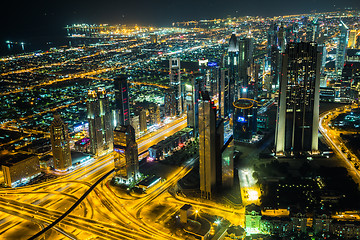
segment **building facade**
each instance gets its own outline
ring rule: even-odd
[[[235,142],[250,142],[253,137],[257,131],[257,102],[251,99],[242,98],[237,101],[233,103],[234,107],[233,130],[234,138]]]
[[[30,179],[35,177],[39,175],[40,173],[39,158],[35,155],[15,154],[17,155],[11,155],[6,159],[4,164],[2,164],[2,168],[5,184],[7,186],[11,187],[15,187],[20,184],[26,184]]]
[[[318,153],[319,96],[320,86],[320,70],[321,58],[318,52],[316,43],[289,43],[282,57],[282,66],[280,88],[278,103],[275,142],[275,150],[277,155],[282,155],[286,153],[294,154],[294,152],[301,153],[307,152],[314,153]]]
[[[114,130],[114,145],[115,157],[114,159],[116,176],[120,178],[124,182],[122,183],[127,183],[136,182],[139,177],[138,147],[135,138],[135,131],[131,125],[118,125]]]
[[[202,79],[202,75],[198,74],[196,74],[192,76],[191,81],[190,83],[185,85],[185,98],[184,96],[186,110],[187,112],[187,127],[190,127],[194,129],[194,135],[197,136],[198,131],[198,127],[199,101],[199,97],[200,83]]]
[[[71,152],[70,149],[68,131],[67,125],[62,121],[59,114],[55,112],[54,119],[50,126],[50,136],[52,149],[53,157],[54,168],[57,170],[66,170],[70,167],[72,166]]]
[[[335,68],[337,73],[341,74],[345,61],[346,50],[347,48],[349,36],[349,31],[348,27],[344,24],[342,20],[340,20],[339,29],[340,27],[340,34],[338,38],[338,44],[336,50],[336,55]]]
[[[115,121],[113,126],[117,126],[118,124],[122,125],[126,125],[130,124],[130,114],[129,101],[128,88],[128,84],[127,77],[124,75],[120,75],[122,76],[119,76],[114,79],[115,101]]]
[[[174,92],[176,111],[177,111],[177,115],[181,115],[183,111],[182,100],[182,91],[181,78],[180,59],[178,58],[171,58],[169,61],[169,67],[170,85]]]
[[[215,190],[216,184],[216,123],[216,108],[210,98],[207,92],[201,92],[201,100],[199,103],[199,153],[200,189],[202,197],[209,199],[211,199],[211,193]]]
[[[106,93],[104,89],[100,88],[97,91],[91,90],[88,93],[87,110],[89,126],[89,132],[91,149],[91,153],[99,156],[111,151],[112,151],[113,147],[113,125],[111,119],[111,113],[109,105],[109,100]]]

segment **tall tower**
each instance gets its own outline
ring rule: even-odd
[[[59,114],[55,112],[54,119],[50,126],[50,131],[52,150],[53,153],[54,167],[57,170],[65,170],[69,168],[72,164],[71,154],[69,142],[68,129],[66,125],[61,119]]]
[[[235,142],[251,142],[252,138],[256,133],[257,129],[257,102],[253,100],[245,98],[246,99],[242,98],[233,103],[234,107],[233,128],[233,136]]]
[[[278,89],[280,80],[279,81],[280,76],[281,62],[281,56],[280,51],[277,45],[273,45],[271,48],[271,72],[272,86],[272,90],[274,90]]]
[[[350,49],[356,48],[356,41],[358,33],[358,31],[356,30],[351,30],[349,33],[349,35],[348,48],[352,48]]]
[[[318,152],[318,135],[320,75],[321,55],[317,50],[317,43],[289,43],[284,54],[282,56],[282,67],[276,126],[275,145],[276,154],[281,155],[285,153],[299,153],[310,152],[314,154]]]
[[[204,198],[211,199],[211,193],[213,192],[216,185],[216,108],[210,98],[207,92],[201,92],[201,100],[199,103],[199,156],[200,156],[199,160],[200,164],[199,168],[200,172],[200,186],[201,194]]]
[[[237,84],[237,94],[235,98],[233,101],[241,97],[246,97],[245,93],[246,94],[249,82],[249,77],[248,70],[253,61],[253,39],[251,38],[243,38],[239,40],[239,81]]]
[[[135,140],[135,133],[134,128],[130,125],[118,125],[114,130],[114,145],[115,157],[114,161],[115,165],[115,171],[116,175],[122,179],[125,183],[136,182],[139,174],[138,152],[138,148],[137,144]]]
[[[273,23],[270,27],[268,31],[267,46],[267,53],[268,57],[267,64],[268,67],[271,63],[270,59],[272,58],[272,53],[271,55],[272,50],[272,46],[275,45],[277,46],[277,29],[278,27],[276,23]]]
[[[344,66],[346,51],[348,43],[348,36],[349,28],[344,24],[342,20],[340,20],[340,26],[339,24],[340,30],[340,34],[338,38],[338,45],[336,51],[336,58],[335,65],[336,71],[340,76],[341,74],[341,72]]]
[[[229,115],[231,111],[232,106],[231,105],[233,101],[231,98],[230,89],[230,85],[229,70],[226,68],[221,68],[220,71],[220,85],[219,83],[220,88],[219,93],[219,97],[218,101],[219,101],[220,114],[222,118],[228,118]]]
[[[164,104],[165,116],[169,117],[173,117],[176,116],[177,109],[176,106],[176,102],[175,91],[172,89],[167,89],[165,90],[164,99]]]
[[[187,113],[187,126],[193,128],[194,130],[194,136],[197,136],[198,130],[198,117],[199,111],[198,107],[199,101],[199,90],[200,86],[199,85],[202,80],[203,75],[199,74],[194,74],[191,79],[191,83],[186,84],[185,87],[185,101]]]
[[[228,71],[228,75],[229,85],[228,84],[229,92],[229,96],[231,103],[236,97],[237,99],[239,80],[239,43],[237,39],[235,34],[233,33],[229,41],[229,45],[225,65],[227,67]],[[228,110],[231,111],[232,107]]]
[[[277,44],[279,48],[282,53],[285,51],[286,43],[286,32],[283,24],[282,22],[281,26],[278,31],[277,34],[278,43]]]
[[[180,64],[180,59],[178,58],[171,58],[169,61],[170,78],[170,82],[171,86],[174,91],[177,114],[180,115],[182,114],[182,94],[181,83]]]
[[[146,111],[147,110],[143,109],[139,112],[139,120],[140,128],[140,132],[142,132],[142,133],[147,131],[147,116]]]
[[[91,149],[91,153],[95,155],[101,155],[113,149],[113,126],[112,124],[108,98],[104,89],[98,87],[98,91],[89,90],[88,95],[87,109],[89,126],[89,130]]]
[[[125,75],[121,75],[114,79],[115,99],[115,114],[116,124],[113,125],[116,126],[119,124],[122,125],[129,125],[130,123],[130,113],[129,106],[128,85],[127,78]]]

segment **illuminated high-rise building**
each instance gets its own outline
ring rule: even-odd
[[[50,126],[50,135],[52,148],[54,167],[57,170],[65,170],[72,166],[71,152],[70,149],[68,131],[67,125],[62,121],[59,114],[55,112],[54,119]]]
[[[139,137],[140,133],[140,122],[139,115],[134,116],[136,115],[132,116],[130,119],[130,125],[134,128],[135,132],[135,136],[138,137]]]
[[[200,82],[202,82],[203,75],[201,74],[194,74],[191,79],[190,83],[185,84],[185,102],[187,114],[187,126],[193,128],[194,130],[194,136],[197,136],[198,130],[198,113],[199,109],[198,108],[199,100]]]
[[[320,72],[323,76],[324,72],[326,63],[327,54],[326,45],[322,43],[318,44],[318,52],[322,53],[321,54],[321,61]]]
[[[91,90],[88,92],[87,111],[89,125],[90,145],[91,153],[95,155],[102,155],[109,151],[112,151],[113,147],[113,125],[111,119],[111,114],[109,104],[109,100],[106,93],[104,89],[98,87],[98,91]]]
[[[341,74],[341,72],[344,66],[345,60],[346,51],[348,43],[348,31],[349,33],[348,27],[344,24],[342,20],[340,20],[339,29],[340,27],[340,34],[338,37],[338,45],[336,49],[336,56],[335,67],[336,71],[340,76]]]
[[[315,19],[315,20],[307,22],[306,37],[306,41],[309,42],[316,42],[318,37],[319,37],[320,30],[320,26],[318,22],[318,19]]]
[[[168,117],[172,117],[176,116],[177,110],[176,105],[176,101],[175,92],[174,90],[170,88],[171,89],[166,89],[164,95],[164,104],[165,116]]]
[[[318,152],[318,135],[319,113],[320,70],[321,60],[321,53],[318,52],[316,43],[289,43],[282,57],[282,67],[279,93],[275,140],[275,150],[277,155],[300,153],[308,152],[314,154]]]
[[[253,137],[257,131],[257,102],[253,100],[245,98],[247,99],[240,99],[234,102],[234,107],[233,130],[234,142],[250,142]]]
[[[276,45],[277,47],[277,29],[278,27],[276,23],[273,23],[268,30],[267,43],[267,66],[270,66],[271,62],[272,54],[271,55],[272,50],[272,46]]]
[[[157,35],[155,34],[150,34],[150,40],[151,44],[157,44]]]
[[[125,75],[121,75],[114,79],[115,99],[115,122],[114,126],[121,125],[126,125],[130,124],[130,113],[129,104],[128,85],[127,78]]]
[[[274,92],[279,87],[281,64],[281,54],[279,49],[277,45],[273,45],[271,48],[271,76],[272,82],[271,87]]]
[[[229,70],[226,68],[221,68],[220,71],[220,82],[219,86],[220,86],[219,90],[218,99],[219,104],[220,116],[223,118],[228,118],[231,111],[232,105],[231,105],[233,101],[230,96],[231,96],[230,91],[230,85]]]
[[[218,94],[218,90],[219,86],[218,87],[219,81],[219,64],[216,62],[209,62],[208,59],[203,59],[199,60],[199,71],[203,76],[202,83],[201,81],[202,88],[200,88],[200,90],[204,90],[209,92],[210,97],[212,97]]]
[[[160,123],[160,111],[159,106],[155,104],[155,105],[150,106],[149,109],[149,117],[150,125],[156,125]]]
[[[115,156],[114,160],[115,166],[115,173],[117,177],[121,179],[125,183],[135,182],[138,178],[139,174],[138,149],[137,144],[135,140],[135,133],[134,128],[130,125],[118,125],[114,130],[114,146]]]
[[[235,34],[233,33],[230,38],[229,43],[229,45],[227,55],[225,61],[225,65],[228,70],[228,74],[229,86],[228,84],[229,92],[229,98],[230,98],[232,102],[236,97],[238,93],[237,93],[239,86],[239,43],[237,39]],[[232,108],[228,109],[231,113]]]
[[[180,63],[180,59],[178,58],[171,58],[169,61],[170,82],[171,88],[172,88],[174,92],[177,115],[181,115],[183,111],[182,100],[182,93],[181,78]]]
[[[277,33],[277,40],[278,38],[277,44],[280,50],[280,52],[284,52],[286,47],[286,33],[283,23],[282,23],[280,28],[279,29]]]
[[[224,129],[224,123],[226,123],[223,118],[217,118],[216,113],[217,110],[210,98],[208,92],[201,92],[201,96],[199,102],[199,166],[200,184],[201,196],[204,198],[211,199],[213,193],[224,187],[228,187],[232,185],[233,177],[233,155],[232,140],[233,138],[226,139],[226,144],[224,145],[225,138]]]
[[[141,133],[142,131],[142,133],[147,131],[147,117],[146,110],[144,109],[142,109],[139,114],[140,131]]]
[[[348,45],[347,47],[350,49],[352,49],[356,47],[356,43],[357,33],[359,33],[355,30],[350,30],[349,34]]]
[[[210,98],[208,92],[201,92],[201,97],[199,103],[199,160],[200,164],[199,168],[200,174],[200,188],[202,197],[209,199],[211,198],[211,194],[215,191],[216,185],[216,175],[217,177],[216,168],[216,156],[217,158],[216,149],[217,148],[216,141],[216,108]]]
[[[230,138],[224,145],[220,151],[221,151],[221,178],[222,182],[221,187],[224,188],[230,188],[233,186],[234,178],[234,160],[233,162],[234,156],[234,142],[233,138]]]
[[[242,97],[246,97],[247,90],[243,90],[247,88],[248,88],[249,82],[249,69],[251,65],[253,62],[253,39],[251,38],[241,38],[238,43],[239,47],[239,64],[238,62],[239,70],[239,75],[238,73],[239,78],[236,88],[236,95],[234,101],[239,98]]]

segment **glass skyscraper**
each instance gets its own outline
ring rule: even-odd
[[[319,114],[320,69],[321,61],[321,55],[317,50],[317,43],[289,43],[284,54],[282,56],[282,66],[278,104],[275,143],[275,149],[277,155],[300,153],[308,152],[314,154],[318,152],[318,136]]]

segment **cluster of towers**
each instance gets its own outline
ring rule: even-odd
[[[118,177],[122,179],[125,184],[136,180],[139,174],[138,161],[138,150],[135,138],[135,130],[130,124],[130,114],[127,76],[121,75],[114,79],[115,97],[115,110],[111,111],[109,104],[109,98],[104,88],[88,91],[87,106],[87,117],[89,125],[90,149],[90,153],[96,156],[100,156],[114,151],[115,157],[115,171]],[[67,170],[72,164],[67,125],[60,119],[60,114],[54,114],[54,120],[51,124],[50,129],[54,163],[54,169],[63,171]]]
[[[199,72],[192,75],[191,81],[183,85],[181,81],[180,58],[173,58],[169,59],[169,70],[170,88],[166,90],[164,103],[165,115],[170,117],[179,116],[186,112],[188,127],[194,128],[194,135],[199,136],[200,170],[200,188],[204,197],[210,198],[213,191],[220,186],[231,186],[233,176],[232,149],[234,142],[249,142],[256,132],[257,126],[259,65],[255,64],[253,58],[253,39],[249,37],[238,39],[234,33],[230,38],[227,52],[223,57],[220,64],[203,60],[199,62]],[[318,131],[320,78],[323,56],[318,44],[314,42],[305,42],[287,41],[284,26],[279,27],[275,25],[269,31],[268,46],[268,59],[271,66],[271,79],[274,92],[278,91],[278,104],[275,137],[275,151],[277,155],[285,155],[306,152],[315,155],[318,151]],[[108,97],[104,89],[93,90],[89,91],[87,105],[90,138],[91,144],[91,153],[98,156],[114,150],[115,154],[115,168],[117,175],[127,182],[135,180],[139,174],[137,146],[135,139],[135,130],[130,124],[130,114],[127,76],[120,76],[114,79],[115,95],[115,111],[111,112]],[[51,138],[56,169],[65,169],[71,166],[71,158],[66,126],[56,115],[51,127]],[[233,127],[233,135],[229,138],[225,136],[225,126],[229,126],[229,121]],[[311,32],[312,40],[317,38],[316,23]],[[159,112],[155,108],[152,113]]]
[[[315,154],[319,152],[318,145],[318,130],[320,87],[326,87],[326,77],[325,67],[327,54],[325,43],[328,38],[326,31],[320,31],[320,25],[317,18],[311,21],[305,18],[302,23],[302,28],[299,28],[298,23],[289,23],[286,27],[282,24],[279,28],[278,24],[273,24],[268,31],[267,63],[270,68],[271,91],[278,94],[278,106],[275,139],[275,151],[277,155],[292,155],[300,153]],[[335,81],[341,77],[341,72],[344,76],[344,66],[347,46],[354,47],[354,36],[352,41],[349,41],[349,30],[345,23],[340,19],[339,22],[339,33],[335,39],[336,46],[335,51],[335,70],[332,76]],[[335,86],[342,84],[347,81],[338,81]],[[345,86],[338,91],[340,92],[344,91]]]
[[[252,84],[255,75],[248,70],[252,68],[252,40],[248,38],[237,40],[234,34],[230,38],[228,51],[220,68],[218,88],[218,109],[214,104],[207,93],[200,95],[198,103],[199,115],[198,113],[200,160],[200,189],[204,197],[209,198],[214,191],[224,179],[221,174],[225,175],[223,154],[224,148],[224,124],[229,118],[233,126],[233,142],[250,140],[256,132],[257,126],[257,112],[259,105],[257,99],[256,87]],[[270,49],[271,74],[274,92],[278,92],[274,152],[279,156],[291,156],[299,154],[318,154],[319,95],[320,89],[320,76],[323,57],[316,42],[286,42],[283,26],[276,30],[276,37],[270,40],[272,45]]]

